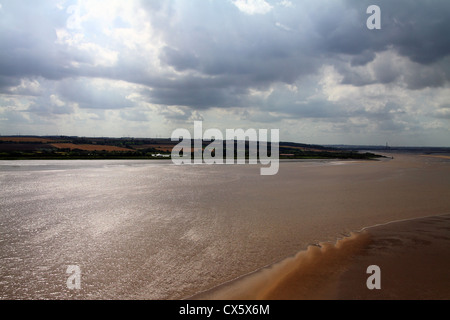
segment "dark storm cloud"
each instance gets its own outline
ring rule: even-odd
[[[351,66],[361,66],[373,61],[378,53],[389,48],[414,63],[409,65],[409,70],[400,69],[386,61],[385,63],[379,63],[374,70],[375,78],[368,79],[354,73],[351,67],[344,73],[344,83],[360,86],[374,83],[389,84],[402,77],[408,87],[414,90],[429,87],[441,87],[450,81],[449,62],[448,58],[450,54],[450,39],[447,35],[450,28],[450,2],[446,1],[375,1],[381,9],[382,29],[372,32],[363,27],[359,28],[348,28],[343,32],[335,32],[323,42],[325,52],[352,54]],[[352,8],[360,12],[370,4],[376,4],[372,1],[362,1],[350,0],[346,2]]]
[[[317,24],[327,26],[324,36],[323,47],[326,51],[341,53],[348,53],[358,55],[368,50],[379,51],[391,47],[397,50],[400,54],[409,58],[413,61],[422,64],[429,64],[440,60],[450,54],[450,38],[446,35],[450,29],[450,2],[440,0],[433,1],[389,0],[380,0],[376,1],[366,0],[346,0],[346,10],[340,12],[338,17],[322,20]],[[372,31],[365,28],[366,19],[369,15],[361,16],[360,13],[365,11],[368,5],[377,4],[381,9],[381,30]]]
[[[368,16],[366,9],[374,1],[333,1],[323,5],[318,2],[294,3],[297,7],[287,12],[276,8],[265,16],[257,15],[250,16],[241,12],[229,3],[203,2],[194,1],[176,10],[166,10],[166,15],[177,14],[176,24],[170,19],[159,21],[157,27],[164,33],[167,44],[160,56],[162,62],[180,72],[192,70],[207,76],[224,79],[224,86],[211,89],[201,85],[204,80],[187,74],[182,75],[172,86],[154,90],[150,99],[156,103],[178,104],[202,109],[215,106],[236,106],[235,99],[226,98],[235,91],[231,87],[238,85],[243,89],[268,86],[274,83],[292,83],[302,77],[315,73],[324,61],[339,66],[342,55],[350,57],[350,67],[366,65],[375,59],[376,53],[390,49],[420,65],[434,65],[450,54],[450,38],[446,35],[450,27],[450,3],[446,1],[376,1],[382,11],[382,30],[367,30],[366,23]],[[371,79],[353,72],[352,68],[342,69],[345,83],[360,86],[377,83],[388,84],[398,80],[404,70],[396,70],[389,62],[377,64]],[[449,81],[450,74],[446,72],[432,73],[427,75],[406,79],[408,87],[412,89],[441,86]],[[275,27],[279,19],[283,22],[284,29]],[[239,105],[245,107],[243,99]]]
[[[389,1],[383,0],[380,5],[385,6],[386,18],[386,28],[392,28],[392,32],[390,32],[388,38],[398,50],[400,54],[408,57],[413,61],[423,64],[427,64],[435,62],[449,55],[450,51],[450,39],[447,34],[450,29],[450,3],[447,1]]]
[[[275,26],[275,21],[273,17],[249,16],[241,12],[229,2],[225,1],[214,2],[192,1],[187,5],[183,6],[183,15],[177,17],[177,23],[173,23],[168,19],[158,26],[164,33],[167,44],[161,56],[162,61],[180,71],[188,69],[192,69],[206,75],[228,77],[232,76],[251,77],[253,84],[276,81],[293,82],[300,74],[307,74],[315,69],[311,65],[314,61],[309,58],[310,47],[306,39],[298,35],[281,30]]]

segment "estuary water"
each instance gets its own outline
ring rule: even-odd
[[[174,165],[169,161],[104,160],[56,161],[0,161],[0,299],[181,299],[190,297],[282,260],[316,243],[336,240],[365,227],[400,219],[407,219],[450,212],[450,161],[446,159],[408,155],[395,155],[394,159],[378,161],[299,161],[281,162],[278,175],[261,177],[259,165]],[[81,272],[79,289],[68,286],[72,274],[66,272],[69,266],[77,266]]]

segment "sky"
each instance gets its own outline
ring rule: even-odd
[[[279,129],[281,141],[320,144],[361,144],[401,146],[450,146],[450,0],[301,0],[152,0],[0,0],[0,135],[59,135],[129,137],[169,137],[177,127],[193,131],[193,121],[203,120],[203,128],[234,129]],[[381,9],[381,29],[368,29],[366,22],[372,16],[366,10],[372,4]]]

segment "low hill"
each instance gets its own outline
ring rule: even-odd
[[[0,141],[0,159],[152,159],[163,158],[163,155],[170,155],[173,147],[178,144],[178,141],[172,141],[167,138],[119,138],[97,137],[51,136],[1,136]],[[331,158],[342,159],[373,159],[381,156],[369,152],[361,153],[354,150],[290,142],[279,142],[279,154],[281,159],[299,159],[322,158],[327,159]],[[202,140],[202,149],[211,143]],[[192,147],[191,152],[195,152],[194,141],[191,141]],[[224,155],[226,152],[226,145],[224,141]],[[248,142],[246,142],[247,147],[248,151]]]

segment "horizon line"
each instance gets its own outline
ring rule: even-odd
[[[281,141],[280,139],[279,143],[293,143],[309,145],[324,146],[331,146],[360,147],[382,147],[388,150],[394,148],[450,148],[450,146],[436,145],[398,145],[378,144],[368,144],[354,143],[350,144],[346,143],[327,143],[323,144],[317,143],[311,143],[291,141]],[[55,137],[78,138],[105,139],[155,139],[168,140],[172,141],[170,137],[145,137],[123,136],[119,137],[109,136],[89,136],[67,135],[62,135],[58,134],[54,135],[51,134],[47,135],[25,134],[5,134],[7,135],[0,134],[0,138],[5,137]],[[227,139],[222,139],[222,141],[227,141]],[[197,140],[192,138],[189,140]]]

